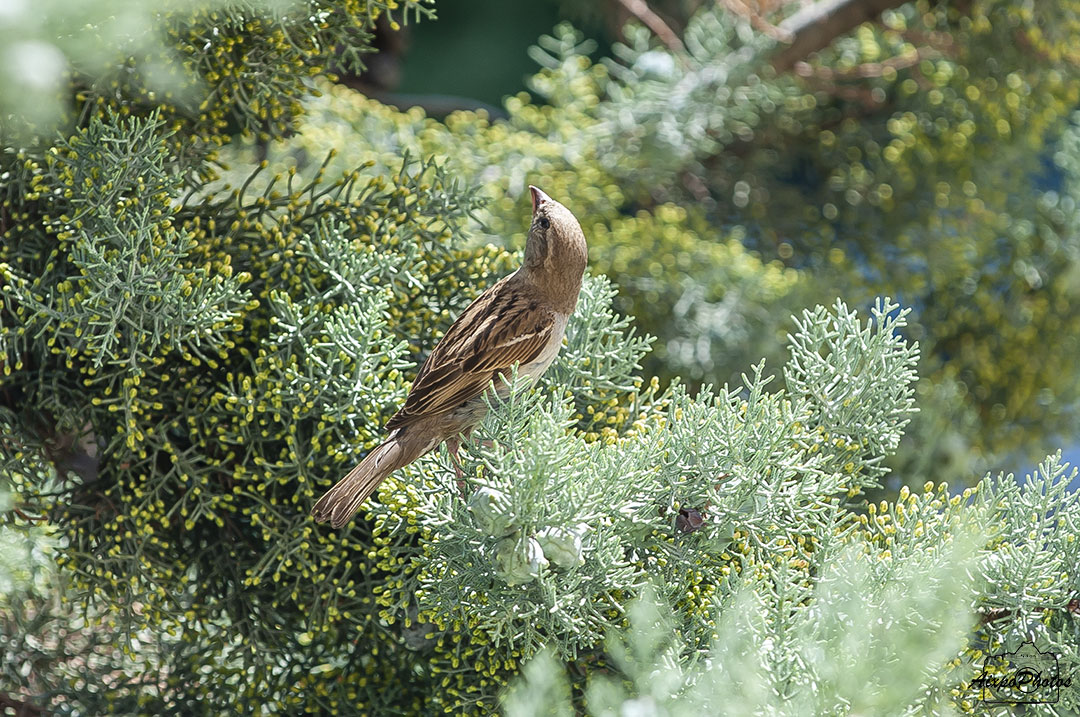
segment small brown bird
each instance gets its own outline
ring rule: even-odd
[[[496,386],[518,366],[518,375],[538,379],[558,355],[569,318],[577,302],[587,262],[587,245],[582,229],[571,211],[531,185],[533,211],[522,266],[483,293],[460,315],[428,357],[414,381],[403,407],[385,424],[390,435],[318,501],[312,510],[312,517],[338,528],[348,522],[385,477],[446,442],[460,476],[457,454],[462,434],[466,437],[487,412],[484,394],[494,380]]]

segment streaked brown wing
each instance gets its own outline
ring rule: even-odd
[[[432,352],[418,374],[404,405],[386,424],[387,431],[406,425],[420,418],[447,412],[482,394],[497,373],[510,369],[515,364],[526,364],[538,356],[548,344],[555,322],[553,312],[540,309],[538,303],[528,297],[507,292],[507,279],[503,279],[473,302],[453,324]]]

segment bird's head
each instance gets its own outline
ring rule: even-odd
[[[587,264],[587,246],[584,234],[576,217],[564,206],[536,187],[530,185],[533,213],[525,250],[524,267],[530,271],[571,280],[579,286]]]

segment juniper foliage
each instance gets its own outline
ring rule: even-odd
[[[46,580],[20,578],[3,605],[2,693],[34,706],[69,713],[491,713],[521,667],[567,711],[588,704],[645,709],[709,692],[711,664],[741,675],[732,703],[763,711],[782,698],[816,712],[899,704],[973,710],[963,689],[969,666],[1027,636],[1076,665],[1077,498],[1063,489],[1069,474],[1053,459],[1022,489],[1003,477],[957,496],[934,484],[881,506],[862,504],[915,413],[916,348],[907,311],[883,299],[863,318],[841,301],[788,320],[775,307],[797,296],[801,275],[744,250],[740,230],[718,234],[703,213],[671,197],[655,205],[623,188],[582,138],[608,113],[609,70],[585,61],[571,32],[547,43],[550,65],[536,81],[562,93],[544,108],[513,99],[508,124],[463,114],[442,126],[371,103],[338,88],[307,105],[316,121],[299,125],[304,78],[367,49],[363,29],[395,3],[308,2],[292,13],[262,15],[246,5],[163,17],[167,42],[191,58],[200,102],[160,96],[139,72],[72,77],[73,128],[58,139],[6,145],[0,158],[0,363],[0,475],[13,498],[3,526],[53,548],[30,554],[59,568]],[[660,239],[673,245],[684,272],[701,266],[765,311],[770,334],[782,326],[791,336],[761,353],[787,354],[781,380],[747,358],[739,381],[701,391],[639,378],[653,342],[636,328],[619,296],[707,305],[700,321],[719,326],[730,295],[665,283],[663,270],[627,277],[622,294],[604,276],[589,276],[563,352],[542,383],[498,403],[466,451],[464,495],[444,451],[392,475],[359,519],[341,532],[314,525],[306,514],[315,497],[374,445],[416,366],[469,300],[512,266],[525,225],[524,173],[550,177],[554,195],[571,196],[604,260],[620,276]],[[300,136],[267,149],[269,159],[222,169],[214,147],[241,129],[263,142],[296,130]],[[669,626],[619,647],[606,636],[656,621],[634,606],[656,603]],[[732,101],[716,126],[735,134],[767,116]],[[884,664],[907,680],[855,694],[854,678]],[[744,54],[761,42],[736,28],[716,36]],[[539,654],[570,665],[568,683],[531,661]],[[685,330],[664,356],[702,357]],[[595,677],[616,670],[652,701]],[[701,61],[727,51],[702,35]],[[1076,708],[1076,691],[1064,693],[1061,710]],[[772,102],[776,87],[752,96]]]
[[[696,653],[656,589],[647,590],[630,608],[627,629],[609,633],[606,648],[613,674],[596,674],[586,687],[584,708],[572,700],[565,667],[547,650],[524,667],[521,680],[503,698],[505,714],[514,716],[569,714],[576,708],[589,715],[637,714],[654,715],[701,713],[724,715],[877,714],[1072,714],[1079,704],[1076,610],[1058,593],[1038,589],[1075,584],[1075,562],[1063,573],[1057,560],[1076,560],[1077,497],[1064,491],[1075,474],[1054,455],[1021,483],[1011,476],[987,477],[974,488],[954,496],[928,483],[921,494],[905,492],[896,503],[858,517],[837,513],[827,539],[807,555],[808,571],[785,560],[748,561],[708,608],[714,626],[710,649]],[[990,655],[1016,651],[1026,640],[1056,657],[1058,673],[1068,683],[1052,691],[1034,690],[1042,703],[989,704],[974,677],[992,663]],[[1026,574],[1019,584],[1004,576]],[[1038,573],[1044,581],[1025,582]]]

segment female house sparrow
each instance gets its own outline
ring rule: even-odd
[[[587,261],[587,244],[582,230],[573,213],[534,186],[530,186],[533,210],[522,266],[484,292],[460,315],[428,357],[414,381],[403,407],[385,424],[389,436],[316,503],[311,513],[317,522],[329,521],[335,529],[348,522],[385,477],[446,442],[456,466],[461,433],[466,435],[488,412],[484,394],[493,380],[500,387],[500,377],[509,375],[516,364],[519,374],[537,380],[558,354],[569,318],[576,305]]]

